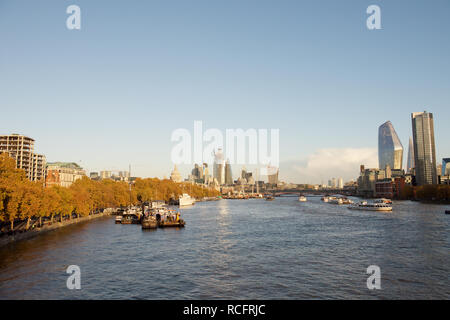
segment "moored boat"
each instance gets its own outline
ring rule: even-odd
[[[155,216],[157,222],[157,226],[161,228],[172,227],[183,227],[185,226],[185,222],[184,220],[180,218],[180,213],[177,211],[170,209],[166,209],[164,212],[160,211]]]
[[[307,200],[307,199],[304,195],[300,195],[298,199],[299,202],[306,202]]]
[[[320,199],[324,202],[328,202],[329,201],[329,197],[327,196],[325,196]]]
[[[116,216],[115,221],[116,224],[121,224],[122,216]]]
[[[348,207],[349,209],[356,210],[378,211],[384,211],[384,212],[388,211],[392,211],[392,206],[388,204],[382,203],[378,203],[363,201],[360,202],[349,206]]]
[[[158,225],[157,221],[155,216],[151,215],[148,215],[143,218],[141,223],[142,227],[142,229],[156,229]]]
[[[194,204],[195,203],[195,199],[190,196],[189,194],[183,193],[179,198],[179,205],[180,207],[185,206],[189,206]]]

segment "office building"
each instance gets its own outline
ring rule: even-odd
[[[227,159],[225,166],[225,184],[228,185],[232,185],[233,183],[232,173],[230,161],[228,160]]]
[[[417,185],[437,184],[437,174],[436,169],[437,165],[436,160],[433,113],[423,112],[412,113],[411,117],[412,121],[414,156],[416,181]]]
[[[68,187],[77,180],[81,178],[86,175],[85,171],[76,163],[60,162],[56,162],[52,163],[47,163],[46,186],[58,185],[64,187]]]
[[[412,137],[409,138],[408,155],[407,162],[407,166],[406,171],[407,169],[407,173],[412,173],[415,166],[414,165],[414,150]]]
[[[378,142],[379,165],[379,169],[385,169],[388,164],[392,169],[402,169],[403,155],[403,147],[393,126],[391,122],[387,121],[379,127]]]
[[[221,148],[219,148],[214,154],[214,171],[213,173],[218,185],[223,185],[225,182],[225,173],[224,156]]]

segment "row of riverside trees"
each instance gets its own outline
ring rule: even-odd
[[[196,198],[210,197],[220,195],[216,190],[199,186],[180,183],[175,183],[170,180],[161,180],[156,178],[148,179],[136,179],[130,190],[128,182],[117,182],[109,179],[98,181],[93,181],[87,177],[77,180],[68,188],[55,185],[45,187],[41,181],[33,182],[27,179],[24,170],[16,168],[15,160],[6,153],[1,153],[0,158],[0,224],[10,224],[10,231],[14,231],[15,224],[20,221],[24,226],[23,230],[29,230],[31,222],[36,221],[41,226],[43,218],[52,222],[57,218],[61,221],[91,214],[106,208],[115,208],[132,204],[153,200],[163,200],[168,201],[172,198],[176,198],[183,193],[187,193]]]

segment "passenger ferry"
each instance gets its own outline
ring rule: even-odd
[[[392,211],[392,206],[388,204],[384,203],[379,203],[363,201],[358,203],[348,206],[349,209],[356,210],[378,211],[384,211],[384,212],[388,211]]]
[[[379,198],[381,199],[376,199],[372,202],[377,203],[392,204],[392,200],[384,198]]]
[[[307,200],[307,199],[304,195],[300,195],[298,199],[299,202],[306,202]]]

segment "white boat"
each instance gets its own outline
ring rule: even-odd
[[[298,199],[299,202],[306,202],[307,200],[307,198],[303,195],[301,195]]]
[[[343,199],[342,197],[343,203],[344,204],[353,204],[354,202],[350,199],[344,197]]]
[[[195,203],[195,199],[191,198],[189,194],[183,193],[179,198],[179,206],[186,206],[193,205]]]
[[[388,204],[383,203],[379,203],[363,201],[358,203],[348,206],[349,209],[356,210],[378,211],[392,211],[392,206]]]
[[[392,200],[384,198],[379,198],[381,199],[376,199],[372,202],[376,203],[391,204],[392,204]]]
[[[122,216],[116,216],[115,221],[116,224],[120,224],[122,219]]]
[[[341,198],[334,197],[330,197],[328,201],[329,203],[334,204],[339,204],[337,205],[343,204],[343,199]]]
[[[329,197],[328,196],[324,196],[323,198],[322,196],[322,201],[324,202],[328,202],[329,201]]]

